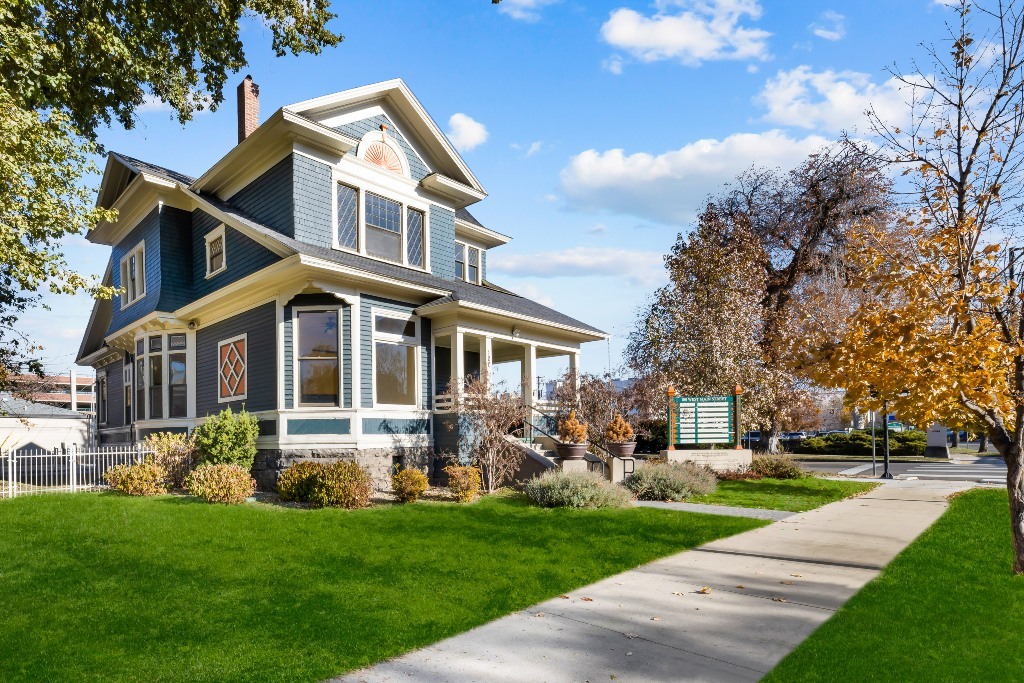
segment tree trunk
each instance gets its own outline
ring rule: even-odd
[[[1007,479],[1007,488],[1009,496],[1010,519],[1014,552],[1013,571],[1019,575],[1024,574],[1024,476],[1024,454],[1018,444],[1012,444],[1004,458],[1008,466]]]
[[[979,442],[978,453],[983,453],[987,452],[988,435],[982,432],[979,436]]]
[[[778,430],[773,429],[769,431],[762,431],[761,438],[759,442],[759,446],[766,454],[776,455],[781,453],[782,449]]]
[[[952,431],[951,440],[950,444],[951,448],[955,448],[959,447],[960,443],[960,435],[959,430],[954,428]]]

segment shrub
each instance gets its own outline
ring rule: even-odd
[[[391,482],[392,488],[398,500],[403,503],[409,503],[414,502],[428,489],[429,485],[426,475],[421,471],[417,469],[404,469],[395,473],[391,478]]]
[[[625,486],[641,500],[679,501],[692,496],[711,493],[716,489],[717,481],[714,472],[687,460],[686,462],[646,463],[637,468],[635,472],[626,479]]]
[[[667,421],[663,419],[661,420],[652,420],[642,421],[637,424],[636,436],[637,446],[636,450],[640,453],[658,453],[668,448],[668,430]]]
[[[527,482],[524,486],[524,491],[533,503],[545,507],[602,508],[618,508],[628,506],[632,497],[625,489],[606,480],[599,474],[587,471],[567,473],[561,470],[551,470]]]
[[[111,488],[133,496],[148,496],[166,493],[168,488],[166,481],[166,472],[154,462],[146,462],[129,465],[125,464],[114,466],[109,469],[103,474]]]
[[[338,507],[348,509],[358,509],[370,506],[373,491],[372,480],[368,471],[357,463],[350,461],[340,460],[324,466],[314,478],[309,495],[309,503],[315,507]]]
[[[561,441],[567,443],[581,444],[587,441],[587,424],[576,419],[576,410],[571,410],[569,416],[558,422],[558,430]]]
[[[739,468],[739,469],[716,472],[716,476],[719,481],[732,481],[755,480],[763,478],[762,476],[748,467]]]
[[[443,470],[448,476],[448,487],[460,502],[468,502],[472,501],[481,488],[481,473],[479,469],[471,466],[450,465]]]
[[[254,494],[256,483],[247,470],[238,465],[225,463],[217,464],[204,463],[195,468],[186,478],[185,486],[189,494],[212,503],[239,504]]]
[[[280,474],[277,484],[277,491],[282,501],[288,501],[309,502],[313,485],[326,466],[322,463],[309,461],[303,461],[292,464]]]
[[[764,478],[785,479],[797,479],[805,477],[806,473],[802,469],[795,461],[788,457],[782,456],[761,456],[753,458],[750,468],[753,472]]]
[[[256,440],[259,435],[258,420],[243,409],[234,414],[229,406],[220,413],[209,417],[193,431],[192,437],[199,453],[201,462],[213,464],[234,464],[251,471],[256,453]]]
[[[151,434],[144,439],[145,448],[154,452],[148,459],[165,471],[168,484],[174,488],[183,488],[186,477],[198,463],[198,451],[187,435],[163,432]]]
[[[605,437],[608,442],[615,443],[619,443],[632,441],[634,437],[634,431],[627,421],[623,418],[621,414],[616,414],[605,430]]]

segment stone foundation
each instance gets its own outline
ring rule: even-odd
[[[428,448],[393,448],[362,449],[325,448],[284,450],[278,449],[266,449],[258,450],[252,472],[260,491],[275,491],[279,474],[296,462],[313,461],[332,463],[341,460],[353,461],[368,469],[374,482],[374,488],[381,491],[390,490],[390,479],[395,464],[405,468],[416,468],[428,473],[432,458],[432,451]]]
[[[752,451],[748,449],[691,449],[689,450],[665,450],[660,453],[671,462],[691,461],[701,465],[705,465],[718,472],[746,468],[750,466],[752,461]]]

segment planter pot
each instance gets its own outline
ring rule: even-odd
[[[559,457],[564,460],[578,460],[583,459],[587,451],[587,444],[561,443],[557,443],[556,448]]]
[[[617,457],[632,457],[636,447],[636,442],[611,442],[605,445],[610,454]]]

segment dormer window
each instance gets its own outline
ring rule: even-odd
[[[207,234],[205,239],[206,243],[206,277],[208,278],[218,274],[226,268],[226,250],[225,227],[222,225],[216,229]]]
[[[455,257],[456,269],[455,274],[456,278],[473,284],[480,284],[481,277],[480,275],[481,251],[478,247],[456,242],[456,253]]]
[[[142,241],[121,259],[120,265],[121,285],[122,289],[121,298],[121,305],[123,309],[145,296],[146,291],[145,278],[145,242]]]

